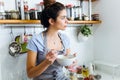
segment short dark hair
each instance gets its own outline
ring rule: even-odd
[[[43,10],[41,14],[41,24],[42,24],[44,28],[48,28],[50,24],[49,23],[49,19],[51,18],[55,20],[56,20],[56,19],[58,16],[60,11],[64,9],[65,9],[65,7],[62,3],[56,2],[52,4],[48,7]]]

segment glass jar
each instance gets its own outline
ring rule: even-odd
[[[30,20],[30,18],[29,11],[25,12],[25,20]]]
[[[5,13],[5,19],[11,19],[11,13],[9,11],[5,11],[6,15]]]
[[[5,15],[4,6],[4,2],[2,1],[0,1],[0,19],[5,19]]]
[[[29,13],[30,19],[33,20],[40,20],[41,18],[41,12],[36,10],[30,10]]]
[[[11,11],[10,10],[11,15],[11,19],[19,19],[19,11],[13,11],[15,10]]]
[[[33,20],[37,20],[38,19],[37,14],[37,10],[34,9],[29,11],[30,19]]]

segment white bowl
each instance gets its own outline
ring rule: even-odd
[[[58,55],[56,60],[57,60],[58,63],[63,66],[68,66],[74,63],[72,62],[75,61],[76,57],[73,55],[66,56],[62,55]]]

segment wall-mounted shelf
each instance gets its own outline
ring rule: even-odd
[[[100,21],[81,21],[77,20],[75,21],[68,21],[69,24],[98,24],[102,22]]]
[[[0,24],[39,24],[40,22],[40,20],[0,20]]]
[[[40,20],[0,20],[0,24],[40,24]],[[100,21],[81,21],[77,20],[75,21],[68,21],[69,24],[98,24],[102,22]]]
[[[98,0],[91,0],[93,2]],[[90,1],[88,0],[83,0],[86,1]]]

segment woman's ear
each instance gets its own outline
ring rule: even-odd
[[[51,17],[49,20],[50,25],[53,25],[54,23],[54,21]]]

